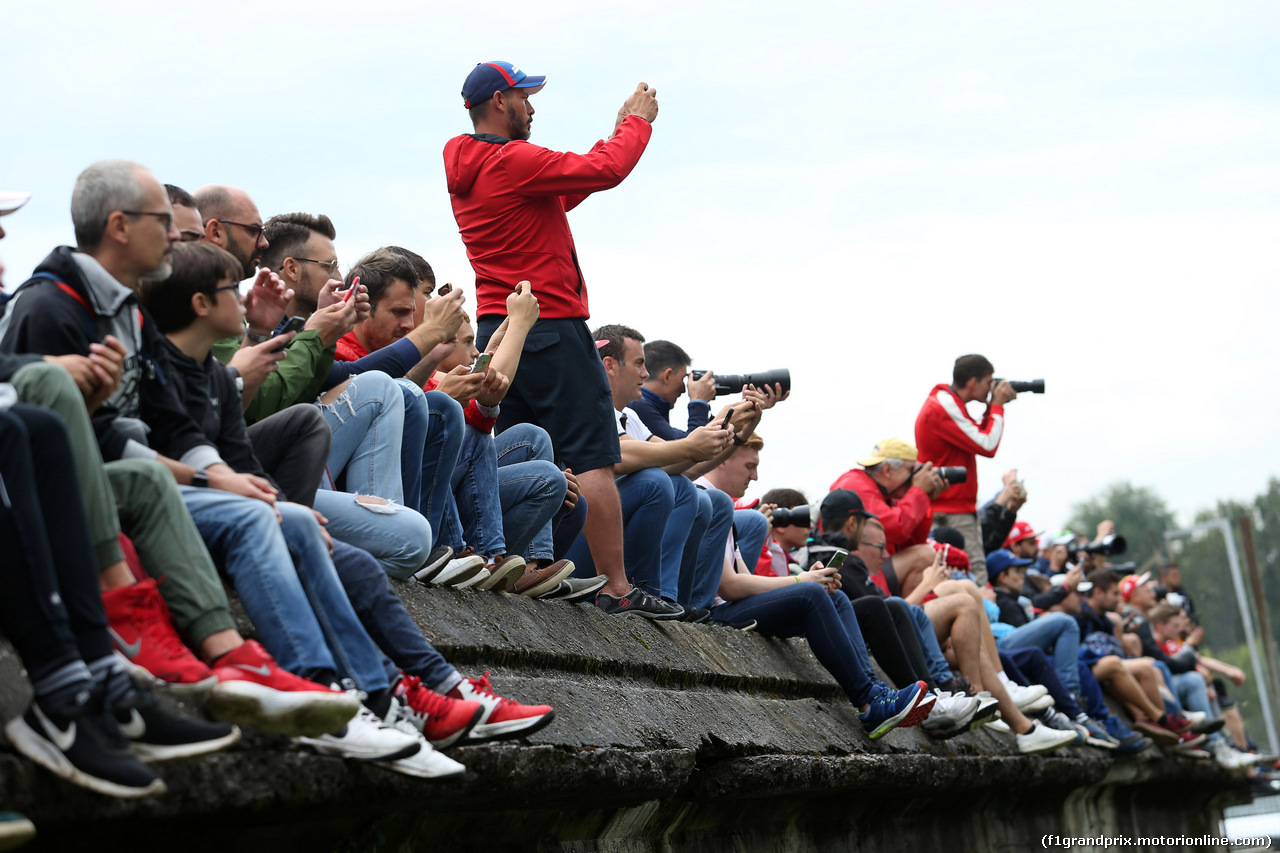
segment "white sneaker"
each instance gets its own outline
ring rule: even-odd
[[[1012,733],[1012,729],[1001,719],[996,718],[985,724],[988,730],[1003,734],[1008,734]]]
[[[1046,695],[1032,701],[1025,706],[1020,708],[1025,714],[1030,715],[1037,714],[1054,706],[1055,702],[1052,696]]]
[[[323,754],[368,761],[379,760],[390,761],[409,757],[420,751],[423,744],[420,738],[386,724],[375,714],[362,704],[357,714],[338,733],[319,736],[294,738],[294,742],[307,745]]]
[[[990,692],[984,690],[975,694],[975,698],[979,699],[980,704],[975,714],[971,729],[975,729],[999,721],[998,702]]]
[[[430,582],[437,585],[456,585],[471,578],[484,569],[485,562],[484,558],[471,552],[470,548],[466,548],[446,565]]]
[[[1035,754],[1053,751],[1077,740],[1077,734],[1072,731],[1062,731],[1049,728],[1036,721],[1032,721],[1032,729],[1024,734],[1018,734],[1015,739],[1018,750],[1023,754]]]
[[[1048,690],[1042,685],[1023,686],[1012,682],[1008,682],[1003,685],[1010,698],[1020,711],[1025,711],[1026,707],[1047,694]]]
[[[1211,739],[1208,746],[1213,758],[1221,766],[1230,770],[1244,769],[1252,766],[1256,763],[1259,756],[1242,752],[1222,739]]]
[[[928,735],[938,739],[953,737],[968,731],[975,715],[981,704],[981,700],[976,697],[970,697],[964,694],[939,691],[936,695],[936,699],[929,714],[922,723],[922,727]]]
[[[455,777],[465,774],[465,766],[435,750],[414,725],[405,712],[402,698],[397,697],[393,700],[385,722],[394,729],[416,739],[419,744],[419,750],[410,756],[394,760],[379,760],[374,763],[390,770],[414,777],[435,779]]]

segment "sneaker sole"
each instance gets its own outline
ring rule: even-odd
[[[233,727],[231,733],[221,738],[182,744],[154,744],[138,741],[132,741],[133,750],[140,760],[147,763],[179,760],[193,758],[224,750],[241,740],[241,733],[238,727]]]
[[[922,689],[913,699],[910,705],[892,717],[884,721],[874,730],[868,733],[869,739],[874,740],[878,739],[882,737],[908,717],[926,694]]]
[[[544,581],[516,594],[528,597],[537,597],[542,595],[555,589],[559,584],[570,576],[576,568],[572,562],[568,562],[564,569]],[[598,593],[598,589],[593,591]]]
[[[551,600],[564,601],[568,603],[578,603],[594,597],[607,584],[608,580],[606,576],[598,576],[597,581],[599,582],[575,592],[560,596],[549,596],[542,600]]]
[[[628,610],[626,611],[614,611],[616,612],[604,611],[610,615],[622,617],[635,617],[647,619],[651,621],[677,621],[682,614],[657,614],[634,610]]]
[[[917,703],[908,716],[899,725],[899,727],[913,727],[922,724],[932,709],[936,701],[936,697],[926,693]]]
[[[1115,750],[1122,745],[1117,741],[1109,741],[1090,735],[1085,738],[1085,744],[1099,748],[1109,750]]]
[[[505,591],[525,572],[526,564],[522,559],[518,562],[512,559],[507,559],[495,572],[491,571],[489,577],[477,585],[478,589]]]
[[[1133,723],[1132,728],[1140,732],[1149,738],[1158,746],[1176,746],[1179,742],[1178,735],[1169,730],[1145,721]]]
[[[449,549],[448,553],[439,558],[435,561],[425,565],[417,571],[413,573],[412,578],[421,583],[430,584],[433,580],[454,556],[452,549]]]
[[[179,695],[183,696],[204,694],[212,690],[219,682],[217,676],[213,675],[200,681],[184,683],[167,681],[160,678],[144,667],[129,661],[128,666],[132,675],[154,690],[170,695]]]
[[[280,691],[248,681],[228,681],[220,684],[207,699],[205,709],[213,719],[223,722],[247,725],[264,732],[296,737],[315,737],[336,732],[355,716],[359,709],[359,702],[353,697],[338,693]]]
[[[1028,703],[1025,707],[1019,705],[1019,710],[1025,714],[1029,715],[1039,713],[1055,705],[1054,699],[1050,695],[1046,695]]]
[[[360,748],[347,745],[337,744],[315,738],[295,738],[294,742],[308,746],[321,754],[365,762],[392,762],[412,756],[419,752],[423,744],[417,741],[410,742],[405,746],[391,752],[381,752],[366,748]]]
[[[429,582],[434,585],[451,586],[472,578],[484,569],[483,561],[476,557],[476,562],[472,565],[457,569],[447,574],[447,568]]]
[[[484,588],[480,585],[490,577],[488,573],[487,569],[482,568],[469,578],[458,583],[451,583],[447,584],[456,589],[474,588],[479,589]]]
[[[530,735],[544,728],[554,720],[556,711],[552,710],[541,717],[507,721],[500,723],[484,724],[476,725],[462,742],[467,745]]]
[[[397,773],[423,779],[452,779],[465,775],[466,767],[457,762],[432,750],[420,750],[420,752],[407,758],[394,761],[378,761],[374,764]]]
[[[114,797],[130,799],[161,795],[167,792],[167,787],[162,779],[158,778],[144,788],[131,787],[93,776],[75,767],[57,747],[34,730],[19,716],[5,725],[5,733],[16,750],[33,762],[45,768],[57,776],[87,789]]]

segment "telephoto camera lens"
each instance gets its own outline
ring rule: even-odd
[[[772,511],[771,518],[772,527],[777,528],[796,526],[808,528],[811,524],[810,508],[807,504],[790,508],[776,508]]]
[[[934,469],[951,485],[963,483],[967,480],[967,469],[962,466],[943,466]]]

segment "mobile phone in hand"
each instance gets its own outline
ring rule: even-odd
[[[734,413],[734,409],[730,408],[726,414],[720,426],[720,429],[727,429],[728,426],[732,418]]]
[[[492,358],[492,353],[485,352],[479,355],[471,371],[472,374],[476,374],[483,373],[488,367]]]
[[[291,316],[287,322],[278,334],[280,335],[291,332],[296,333],[302,331],[306,323],[306,318],[299,316]]]
[[[846,550],[837,548],[829,562],[826,563],[826,567],[829,568],[839,570],[845,560],[850,553]]]
[[[446,295],[453,290],[453,285],[450,283],[444,283],[436,292],[436,297],[442,297]]]
[[[353,280],[351,285],[348,289],[346,294],[343,300],[344,304],[350,301],[357,291],[361,277],[357,276]]]

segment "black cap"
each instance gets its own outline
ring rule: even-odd
[[[1069,595],[1071,591],[1063,585],[1055,585],[1049,589],[1032,597],[1031,601],[1034,607],[1041,610],[1047,610],[1052,607],[1062,603]]]
[[[838,489],[831,492],[822,500],[820,507],[820,514],[824,522],[833,522],[838,529],[848,517],[856,515],[866,518],[877,518],[879,517],[866,511],[859,495],[851,490]]]

